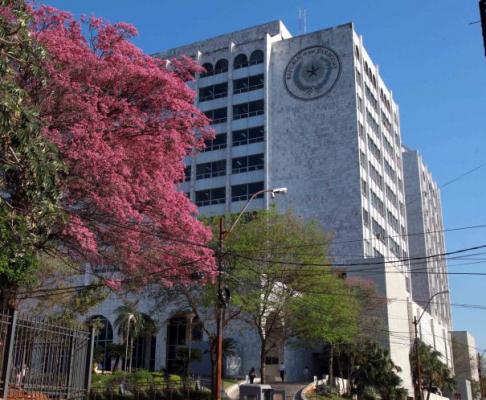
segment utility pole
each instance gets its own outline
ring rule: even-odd
[[[478,371],[479,375],[480,391],[480,400],[483,400],[484,396],[483,382],[482,377],[482,372],[481,368],[482,356],[481,357],[479,353],[477,353]],[[484,355],[484,352],[483,353]]]
[[[225,240],[239,221],[250,204],[258,195],[268,192],[273,199],[276,194],[285,194],[288,188],[278,188],[276,189],[267,189],[259,191],[252,195],[247,202],[229,229],[225,231],[225,222],[224,218],[220,218],[219,229],[219,235],[217,261],[218,271],[217,309],[216,312],[216,348],[217,356],[215,381],[213,385],[214,392],[212,394],[212,400],[221,400],[222,379],[223,353],[222,341],[224,309],[229,301],[230,295],[229,290],[223,286],[223,272],[224,267],[223,263],[224,245]]]
[[[217,356],[216,367],[216,374],[214,388],[213,399],[217,400],[221,400],[222,378],[222,340],[223,322],[224,300],[222,296],[223,288],[222,276],[223,268],[223,255],[225,234],[224,229],[225,222],[223,217],[220,218],[219,229],[218,254],[218,276],[217,307],[216,316],[217,320],[216,345]]]
[[[413,323],[415,327],[414,332],[415,330],[415,347],[416,359],[417,369],[418,391],[418,400],[422,400],[422,391],[421,372],[418,337],[418,325],[421,319],[425,313],[427,309],[433,298],[441,294],[449,293],[449,289],[445,291],[442,291],[434,294],[428,301],[424,308],[422,313],[418,319],[415,315]]]
[[[418,333],[417,329],[418,323],[416,316],[414,318],[414,322],[413,322],[415,330],[415,346],[416,364],[417,368],[418,392],[418,400],[422,400],[422,395],[421,374],[420,358],[419,351]]]

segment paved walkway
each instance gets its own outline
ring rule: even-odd
[[[274,382],[276,383],[271,383],[271,386],[276,389],[285,390],[286,394],[286,400],[299,400],[301,399],[300,395],[300,391],[308,384],[301,382]],[[298,394],[297,398],[296,394]]]
[[[288,383],[288,382],[275,382],[269,384],[275,389],[285,390],[286,396],[286,400],[301,400],[300,391],[309,383],[292,382]],[[231,391],[230,398],[232,400],[238,400],[239,396],[239,391],[236,387]]]

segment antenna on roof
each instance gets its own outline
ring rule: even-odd
[[[306,33],[306,9],[303,9],[299,8],[299,18],[298,16],[299,21],[298,34],[301,35]]]

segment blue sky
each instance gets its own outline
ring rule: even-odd
[[[244,2],[232,0],[138,0],[42,0],[39,1],[71,12],[78,16],[93,13],[114,22],[123,21],[131,23],[139,30],[139,36],[133,41],[147,53],[153,53],[273,20],[281,19],[293,35],[298,35],[298,8],[305,8],[307,12],[307,33],[352,21],[358,33],[364,36],[364,44],[375,63],[380,64],[380,72],[389,88],[393,90],[395,101],[400,105],[402,137],[406,145],[420,151],[439,185],[443,185],[486,162],[485,102],[486,86],[486,61],[482,41],[480,24],[469,24],[479,20],[478,0],[452,0],[434,1],[412,0],[300,0],[248,0]],[[442,194],[445,229],[449,229],[486,224],[486,165],[444,188]],[[482,305],[485,309],[453,307],[454,330],[469,330],[476,338],[478,348],[486,349],[486,276],[449,275],[452,303]],[[452,251],[486,244],[486,228],[479,228],[446,233],[447,250]],[[486,273],[486,254],[449,262],[449,272],[471,272]],[[479,262],[471,265],[453,266],[475,260]]]

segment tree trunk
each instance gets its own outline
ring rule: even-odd
[[[330,344],[330,348],[329,365],[329,383],[331,388],[333,388],[334,385],[333,380],[334,376],[333,375],[333,370],[334,352],[334,346],[331,342]]]
[[[6,310],[10,310],[12,311],[18,308],[18,300],[16,299],[17,289],[18,288],[1,288],[0,291],[0,309]]]
[[[133,334],[132,337],[130,341],[129,361],[129,371],[131,374],[132,370],[132,366],[133,354],[133,349],[134,343]]]
[[[266,354],[264,348],[264,343],[262,343],[262,347],[260,355],[260,360],[261,366],[260,370],[261,378],[261,384],[265,384],[266,382],[265,373],[266,375],[266,362],[265,357],[266,359]]]
[[[428,386],[427,400],[430,400],[430,397],[432,385],[432,380],[431,378]]]

